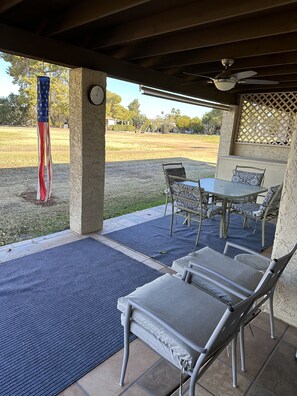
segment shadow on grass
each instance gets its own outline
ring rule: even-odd
[[[0,228],[2,245],[59,231],[69,228],[69,164],[53,164],[53,196],[55,201],[55,205],[36,205],[28,199],[24,199],[24,195],[36,190],[37,180],[37,167],[12,168],[0,169],[0,197]],[[159,158],[158,159],[146,160],[112,162],[106,163],[105,178],[104,219],[109,218],[159,205],[165,203],[165,197],[164,193],[165,183],[161,162],[182,162],[186,169],[187,177],[195,179],[206,177],[213,177],[215,173],[215,164],[209,164],[203,161],[193,160],[183,157]]]

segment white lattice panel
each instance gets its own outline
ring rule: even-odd
[[[269,145],[275,145],[290,146],[292,137],[293,130],[297,124],[297,92],[276,92],[274,93],[248,94],[242,95],[242,111],[237,136],[235,141],[242,143],[249,143]]]

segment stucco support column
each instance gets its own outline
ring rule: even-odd
[[[233,136],[237,125],[239,106],[231,106],[231,111],[223,111],[223,118],[220,136],[220,142],[219,146],[217,163],[216,176],[220,177],[221,172],[220,167],[220,157],[231,155],[232,153]]]
[[[239,106],[232,106],[230,111],[224,111],[223,114],[223,118],[220,136],[220,142],[218,156],[224,156],[232,154],[232,151],[233,135],[237,125],[237,120],[238,116]]]
[[[284,184],[280,208],[279,216],[276,229],[276,233],[272,255],[273,258],[278,258],[288,253],[297,242],[297,126],[295,122],[295,127],[288,161],[284,180]],[[274,301],[275,312],[275,316],[296,327],[297,327],[297,313],[296,309],[297,299],[297,252],[293,257],[282,275],[279,281]]]
[[[100,106],[96,106],[90,103],[88,99],[88,92],[91,85],[100,85],[106,90],[106,74],[104,73],[83,68],[70,70],[70,87],[69,91],[70,105],[70,229],[80,234],[84,234],[97,231],[102,229],[103,219],[104,187],[105,161],[105,100]]]

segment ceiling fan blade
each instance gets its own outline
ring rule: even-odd
[[[193,76],[206,78],[212,80],[213,80],[213,78],[208,76],[197,74],[193,73],[183,72],[183,74]]]
[[[246,71],[232,74],[232,76],[236,78],[238,80],[239,80],[251,77],[257,75],[255,74],[259,74],[257,72],[253,71],[249,70],[251,71]]]
[[[211,80],[206,80],[208,81],[204,80],[205,81],[201,80],[194,80],[196,81],[192,80],[194,81],[189,81],[181,83],[181,86],[193,86],[209,84],[213,84],[213,81]]]
[[[280,83],[277,81],[268,80],[254,79],[247,79],[245,80],[241,80],[237,82],[240,84],[245,84],[262,85],[276,85]]]

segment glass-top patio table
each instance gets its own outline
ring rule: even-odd
[[[227,206],[228,201],[235,201],[243,198],[247,198],[251,196],[260,194],[268,190],[267,188],[262,186],[254,186],[246,184],[240,183],[236,183],[231,181],[223,180],[215,178],[201,178],[200,181],[200,186],[208,193],[222,200],[222,213],[220,223],[220,238],[227,238],[227,224],[226,220]],[[182,183],[190,185],[194,185],[196,184],[190,181],[186,181]]]

